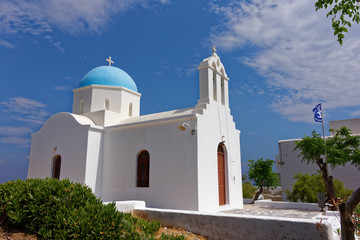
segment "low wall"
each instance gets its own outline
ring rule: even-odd
[[[133,212],[134,209],[138,208],[143,209],[141,208],[145,208],[145,201],[118,201],[116,202],[115,203],[116,209],[121,212],[123,212],[128,213]],[[104,202],[104,204],[108,204],[112,202]]]
[[[252,204],[253,203],[253,199],[247,198],[243,198],[243,204]]]
[[[331,225],[327,220],[311,219],[301,219],[277,217],[273,217],[233,214],[205,214],[197,212],[189,211],[166,210],[146,208],[147,209],[135,209],[133,213],[136,216],[142,217],[149,220],[156,220],[160,222],[165,226],[169,226],[180,227],[188,231],[201,235],[210,239],[232,240],[236,239],[241,240],[276,240],[280,239],[285,240],[334,240],[333,235],[333,230]]]

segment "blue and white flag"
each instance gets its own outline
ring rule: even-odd
[[[314,109],[313,110],[314,114],[314,118],[315,122],[322,122],[323,118],[322,120],[322,116],[321,103],[317,105],[316,105]]]

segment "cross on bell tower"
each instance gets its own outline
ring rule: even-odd
[[[217,49],[216,51],[215,43],[212,48],[214,54],[215,52],[216,54]]]

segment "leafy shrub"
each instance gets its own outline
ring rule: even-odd
[[[293,186],[293,191],[286,190],[287,198],[289,200],[295,202],[299,201],[303,202],[316,203],[317,201],[317,192],[326,192],[325,184],[320,173],[314,175],[304,174],[297,173],[294,177],[296,181]],[[334,178],[333,181],[335,193],[336,197],[341,197],[342,199],[346,199],[352,194],[352,190],[345,188],[343,184],[340,180]]]
[[[102,204],[101,200],[95,197],[90,188],[77,183],[70,182],[69,180],[48,179],[32,179],[12,181],[0,185],[0,218],[10,227],[23,228],[43,239],[154,239],[154,234],[160,229],[160,223],[154,221],[148,222],[142,219],[134,218],[130,214],[122,213],[117,211],[114,203],[106,205]]]
[[[242,184],[243,198],[253,198],[256,192],[257,187],[253,186],[251,182],[247,180],[247,177],[244,173],[242,179],[243,180]]]

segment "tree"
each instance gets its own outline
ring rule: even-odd
[[[360,186],[350,197],[348,201],[344,202],[342,202],[339,206],[340,215],[341,223],[341,235],[343,240],[355,240],[354,234],[356,227],[356,225],[352,216],[355,209],[360,202]]]
[[[316,11],[323,8],[326,9],[332,5],[332,9],[327,13],[327,17],[332,16],[332,26],[334,31],[334,35],[337,36],[339,44],[342,45],[344,36],[344,32],[348,32],[347,27],[351,27],[351,21],[356,23],[360,23],[359,7],[358,3],[360,0],[321,0],[317,0],[315,4]]]
[[[333,177],[328,175],[328,164],[330,164],[333,168],[340,165],[343,166],[348,162],[350,162],[357,167],[360,167],[360,152],[359,147],[360,141],[358,136],[352,136],[350,130],[343,126],[341,129],[337,130],[330,129],[334,136],[326,140],[326,146],[325,142],[320,135],[313,131],[311,136],[305,136],[302,140],[295,143],[296,145],[295,150],[300,150],[300,153],[298,157],[302,157],[302,160],[308,163],[314,163],[318,166],[325,184],[326,191],[328,196],[328,202],[336,208],[337,204],[333,183]],[[322,158],[325,154],[325,147],[326,149],[326,161]]]
[[[278,186],[279,186],[279,177],[277,173],[273,172],[272,168],[275,162],[269,159],[265,160],[264,161],[262,157],[256,161],[252,160],[249,160],[249,167],[248,176],[250,180],[254,182],[254,183],[259,189],[256,193],[254,199],[254,201],[258,199],[258,198],[262,192],[264,187],[267,188],[274,188]]]
[[[325,146],[325,141],[314,131],[312,132],[312,136],[306,136],[300,141],[296,142],[295,150],[300,150],[299,157],[302,157],[302,160],[308,163],[316,163],[321,171],[328,197],[328,201],[332,204],[334,210],[336,210],[338,203],[335,195],[333,181],[333,177],[328,175],[328,164],[330,164],[333,168],[337,166],[343,166],[347,163],[350,163],[355,166],[360,170],[360,148],[359,150],[360,140],[359,136],[351,135],[351,131],[345,127],[343,127],[338,130],[329,130],[333,133],[333,137],[327,139]],[[355,224],[352,218],[352,214],[357,205],[360,203],[360,187],[352,193],[348,201],[341,202],[339,205],[341,220],[341,232],[343,240],[354,239]],[[326,161],[321,157],[325,155],[325,148],[326,150]]]

